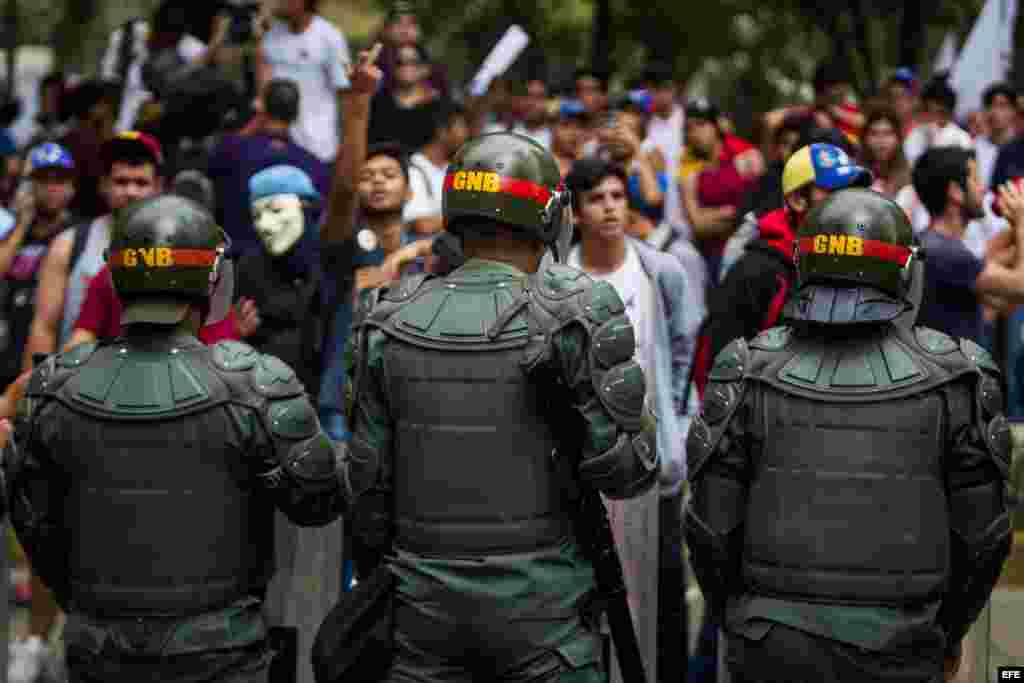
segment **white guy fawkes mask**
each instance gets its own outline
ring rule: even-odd
[[[267,197],[253,201],[251,206],[255,231],[269,254],[273,256],[280,256],[288,252],[299,240],[303,236],[305,219],[301,198],[295,194],[281,194]]]

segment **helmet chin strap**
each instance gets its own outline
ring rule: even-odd
[[[571,193],[564,189],[557,192],[552,198],[546,213],[546,219],[549,223],[549,229],[552,236],[549,245],[556,261],[563,264],[567,262],[572,243],[574,226],[574,219],[572,208]]]
[[[906,299],[907,303],[907,311],[894,320],[894,324],[904,328],[909,329],[915,325],[919,312],[924,290],[924,274],[925,264],[916,251],[908,264],[908,278]]]

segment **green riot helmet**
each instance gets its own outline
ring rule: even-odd
[[[571,239],[572,227],[570,194],[561,181],[559,166],[549,152],[531,138],[513,133],[493,133],[471,139],[458,151],[448,167],[444,183],[443,212],[448,230],[458,235],[473,223],[462,218],[483,218],[499,222],[543,242],[556,252],[556,258],[565,261]]]
[[[225,236],[210,214],[198,203],[182,197],[168,194],[142,200],[119,212],[111,231],[111,241],[107,257],[114,286],[123,304],[122,324],[147,323],[171,325],[179,323],[187,314],[189,304],[198,304],[201,309],[208,307],[211,293],[218,280]]]
[[[797,270],[796,292],[787,305],[784,315],[793,320],[836,325],[896,321],[912,324],[906,315],[918,307],[921,288],[913,281],[923,276],[923,270],[918,264],[922,256],[906,214],[896,203],[876,192],[864,189],[846,189],[835,193],[810,212],[798,230],[794,247]]]

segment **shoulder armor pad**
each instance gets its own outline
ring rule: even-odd
[[[922,327],[916,327],[914,331],[916,339],[921,348],[929,353],[937,355],[945,355],[957,350],[958,347],[953,338],[939,331],[930,328]]]
[[[218,369],[228,372],[238,372],[250,370],[255,366],[259,355],[255,349],[241,342],[228,340],[219,342],[212,348],[212,361]]]
[[[555,325],[567,323],[572,320],[582,320],[592,325],[600,325],[625,312],[625,307],[613,286],[603,281],[595,281],[581,271],[559,264],[553,264],[535,274],[530,276],[537,306],[544,311],[544,315],[537,315],[539,319],[552,318]]]
[[[427,273],[419,273],[401,278],[396,284],[380,287],[380,299],[384,301],[397,302],[401,302],[409,300],[431,275]]]
[[[208,366],[188,353],[174,354],[157,354],[134,351],[122,347],[104,346],[72,375],[59,391],[68,399],[90,414],[126,420],[182,415],[227,397],[226,388],[215,377]]]
[[[315,435],[319,428],[319,424],[316,413],[310,401],[304,396],[290,398],[271,402],[268,412],[270,431],[277,436],[291,440],[308,438]]]
[[[303,386],[292,369],[278,358],[268,355],[259,355],[259,359],[251,373],[250,380],[253,389],[263,397],[273,400],[299,396],[303,394]]]
[[[772,351],[783,350],[789,343],[791,336],[791,328],[786,326],[776,326],[762,332],[750,342],[749,348],[757,350]]]
[[[424,290],[424,285],[428,280],[429,274],[418,274],[402,278],[399,282],[370,290],[363,290],[359,295],[359,299],[354,317],[353,326],[357,327],[370,322],[382,327],[398,311],[404,308],[416,295]]]
[[[983,370],[990,372],[997,375],[1001,375],[1001,370],[987,350],[970,340],[966,339],[960,339],[960,350],[969,360]]]
[[[88,360],[99,346],[97,342],[88,342],[77,345],[68,350],[57,355],[56,360],[57,365],[63,368],[75,368],[80,366]]]
[[[614,317],[625,313],[625,306],[614,287],[610,283],[603,281],[594,281],[589,290],[584,306],[584,311],[587,317],[594,323],[600,325]]]
[[[586,274],[581,271],[562,264],[551,263],[539,275],[537,279],[540,294],[545,298],[553,300],[563,300],[576,295],[583,291],[591,280]]]
[[[716,357],[708,377],[709,381],[736,381],[742,379],[749,364],[749,350],[745,339],[737,338],[723,349]]]
[[[512,348],[526,345],[529,330],[527,310],[530,298],[523,294],[525,278],[501,278],[489,274],[479,277],[419,278],[419,285],[400,300],[394,300],[386,292],[369,316],[369,325],[391,336],[420,347],[445,350],[483,348]]]

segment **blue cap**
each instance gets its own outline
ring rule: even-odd
[[[895,81],[912,88],[916,86],[917,82],[917,78],[915,72],[911,69],[907,67],[899,67],[894,72],[891,78],[892,81]]]
[[[48,142],[36,146],[29,152],[28,159],[30,173],[45,169],[54,168],[73,171],[75,167],[73,159],[67,149],[56,143]]]
[[[783,194],[787,195],[807,185],[811,184],[826,190],[837,190],[855,186],[868,187],[873,181],[873,176],[868,170],[853,163],[847,153],[840,148],[826,143],[814,143],[798,150],[789,157],[783,171]]]
[[[565,99],[560,102],[559,111],[559,116],[563,118],[575,118],[585,116],[586,112],[585,106],[578,99]]]
[[[294,194],[302,198],[316,201],[320,199],[320,195],[315,188],[309,175],[298,167],[287,165],[276,165],[265,169],[253,175],[249,182],[250,201],[256,201],[273,195]]]

